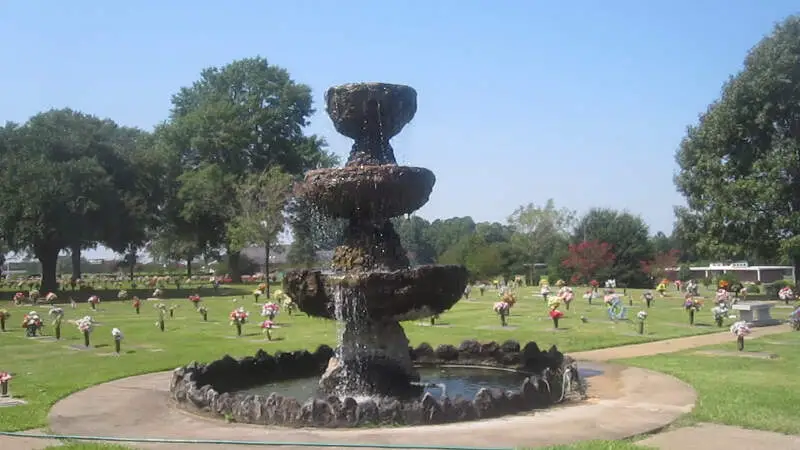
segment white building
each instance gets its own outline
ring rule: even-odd
[[[785,279],[795,280],[795,270],[793,266],[779,266],[773,265],[751,266],[746,262],[736,262],[732,263],[711,263],[707,266],[702,266],[690,267],[691,276],[695,279],[709,278],[716,278],[721,275],[730,273],[734,274],[739,281],[746,282],[756,282],[769,283]],[[668,278],[675,279],[677,276],[678,268],[671,268],[666,270],[672,275]]]

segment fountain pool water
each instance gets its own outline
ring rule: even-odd
[[[345,167],[311,170],[295,193],[325,215],[348,220],[329,270],[295,270],[284,276],[284,291],[307,315],[335,320],[339,331],[335,350],[323,345],[314,352],[302,351],[269,355],[264,352],[239,360],[227,356],[207,365],[194,363],[175,371],[170,390],[179,407],[218,417],[231,417],[238,422],[300,426],[344,427],[381,423],[416,425],[478,419],[540,408],[564,400],[571,391],[584,392],[580,373],[574,361],[553,347],[543,352],[535,343],[463,341],[459,346],[422,344],[412,349],[400,322],[421,319],[443,313],[459,301],[470,277],[462,265],[429,265],[412,267],[390,219],[414,212],[427,202],[435,183],[435,175],[426,168],[398,166],[390,142],[413,117],[417,109],[417,91],[407,86],[377,83],[360,83],[331,87],[326,94],[327,110],[338,132],[355,140]],[[468,369],[449,367],[454,365],[489,367]]]

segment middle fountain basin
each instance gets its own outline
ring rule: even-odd
[[[442,313],[452,307],[461,298],[468,281],[468,272],[463,266],[447,265],[429,265],[392,271],[337,273],[328,273],[318,270],[302,270],[288,272],[284,279],[284,291],[297,305],[299,309],[309,315],[331,319],[335,319],[335,289],[340,288],[347,288],[362,296],[368,318],[375,320],[394,320],[399,322],[419,319]]]

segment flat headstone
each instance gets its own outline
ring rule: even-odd
[[[12,397],[0,397],[0,407],[8,407],[22,405],[26,404],[27,402],[21,399],[16,398]]]
[[[517,329],[519,327],[513,326],[508,326],[504,327],[500,325],[496,325],[494,326],[482,326],[478,327],[478,329],[491,330],[499,330],[512,331]]]
[[[83,345],[74,344],[66,346],[66,348],[73,350],[80,351],[87,351],[92,350],[92,347],[87,347]]]
[[[702,351],[696,351],[695,353],[700,355],[711,356],[738,357],[752,358],[759,359],[777,359],[778,355],[773,353],[761,352],[736,351],[716,350],[706,350]]]
[[[53,342],[58,340],[55,337],[51,336],[36,336],[38,337],[28,338],[29,339],[40,342]]]
[[[447,323],[436,323],[435,325],[431,325],[430,323],[421,322],[416,324],[419,326],[427,327],[444,328],[450,328],[453,326]]]

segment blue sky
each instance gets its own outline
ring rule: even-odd
[[[149,129],[167,116],[171,94],[196,80],[202,68],[258,54],[289,70],[295,79],[312,86],[318,110],[309,131],[325,136],[335,152],[346,155],[351,141],[336,134],[321,105],[322,95],[329,85],[357,81],[382,81],[409,84],[418,90],[419,109],[415,119],[393,142],[399,163],[431,168],[437,174],[437,186],[420,215],[429,219],[469,215],[480,221],[503,221],[517,206],[530,202],[542,204],[552,196],[558,205],[582,212],[593,206],[613,207],[641,214],[653,231],[672,231],[672,206],[682,202],[673,185],[674,152],[687,127],[718,95],[725,78],[739,70],[746,52],[781,19],[797,11],[796,0],[696,0],[648,1],[618,0],[548,1],[428,0],[391,1],[321,0],[206,2],[140,0],[133,2],[0,0],[0,59],[5,63],[0,75],[0,120],[23,121],[32,114],[51,108],[70,107],[113,119],[122,124]]]

